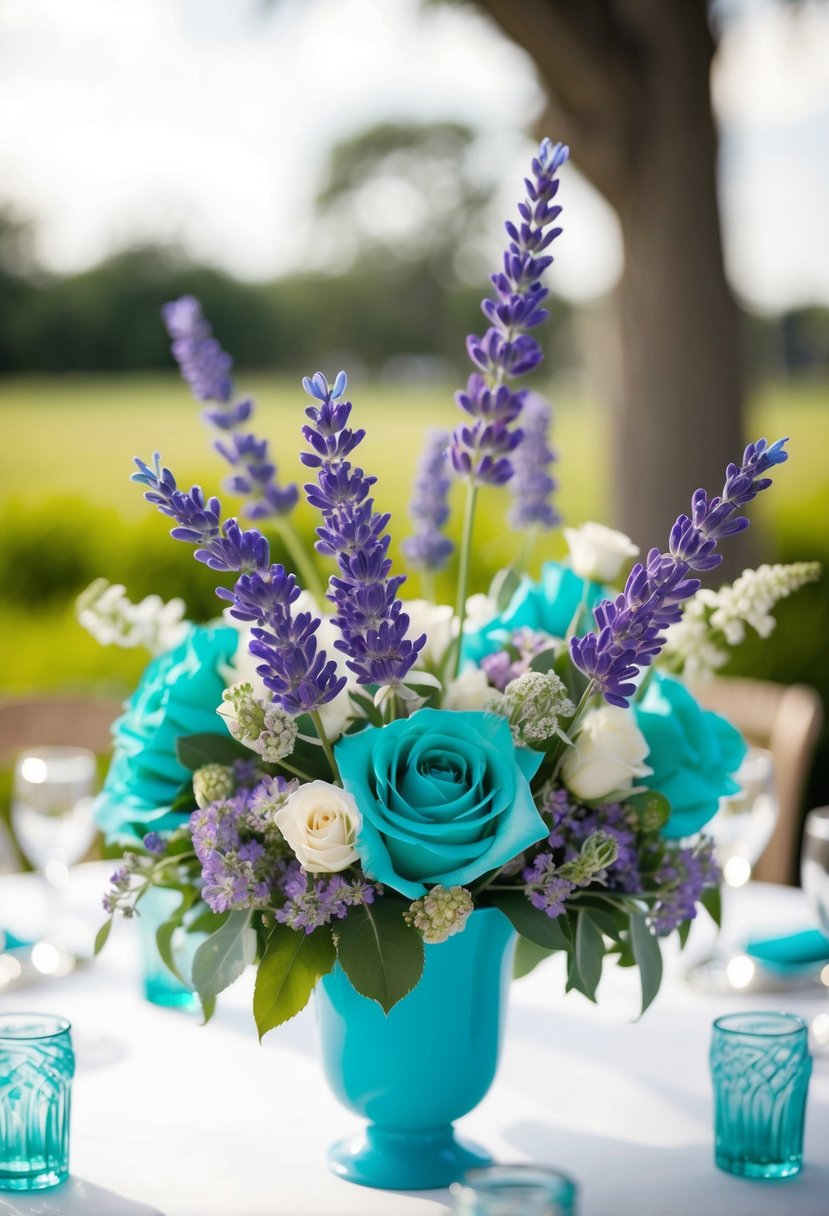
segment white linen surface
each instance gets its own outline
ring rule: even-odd
[[[0,1216],[416,1216],[432,1216],[452,1210],[448,1192],[390,1193],[356,1187],[330,1176],[323,1163],[326,1144],[359,1126],[358,1118],[339,1106],[327,1088],[317,1060],[313,1008],[258,1043],[250,1009],[252,973],[221,997],[216,1018],[204,1029],[194,1016],[157,1008],[140,998],[132,924],[122,922],[99,960],[66,978],[44,981],[0,996],[0,1008],[57,1012],[71,1019],[78,1063],[73,1095],[71,1181],[67,1186],[27,1197],[0,1193]],[[498,1077],[484,1102],[460,1123],[461,1134],[486,1145],[498,1160],[547,1162],[571,1173],[581,1185],[579,1216],[827,1216],[829,1212],[829,1053],[816,1057],[809,1100],[804,1171],[797,1179],[767,1183],[732,1178],[715,1168],[712,1157],[712,1106],[707,1057],[711,1021],[717,1014],[741,1008],[786,1008],[810,1018],[829,1006],[826,989],[747,996],[710,996],[691,990],[680,975],[690,958],[711,944],[701,922],[683,959],[672,958],[663,991],[640,1023],[636,974],[607,966],[596,1007],[574,992],[565,998],[561,960],[551,959],[513,987],[507,1036]],[[811,924],[801,891],[755,884],[737,894],[728,912],[732,922],[766,935]],[[76,868],[64,922],[78,949],[100,923],[100,897],[110,865]],[[22,934],[38,932],[38,881],[27,875],[0,878],[0,925]]]

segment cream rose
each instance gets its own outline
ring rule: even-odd
[[[340,872],[359,859],[354,844],[362,822],[354,797],[343,789],[320,780],[315,780],[299,787],[275,814],[275,823],[305,870],[312,874]]]
[[[452,607],[448,605],[436,604],[421,599],[403,602],[403,611],[410,617],[410,624],[406,635],[411,639],[415,639],[425,633],[427,640],[418,658],[418,665],[426,664],[438,668],[457,632],[457,621]]]
[[[468,662],[457,677],[447,685],[442,701],[443,709],[458,711],[471,711],[484,709],[489,702],[502,698],[503,694],[489,684],[485,672]]]
[[[589,522],[576,529],[564,528],[563,533],[570,552],[570,562],[572,570],[583,579],[603,583],[613,583],[624,563],[639,554],[639,549],[626,535],[598,523]]]
[[[636,780],[653,772],[644,762],[649,750],[644,736],[637,726],[633,712],[617,707],[605,705],[586,714],[574,739],[574,746],[567,752],[561,771],[563,782],[577,798],[586,801],[594,801],[615,793],[630,790]]]

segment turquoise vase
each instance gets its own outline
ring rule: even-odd
[[[335,1095],[348,1107],[371,1122],[363,1132],[334,1144],[328,1154],[328,1165],[337,1176],[362,1185],[390,1189],[432,1189],[448,1186],[470,1168],[490,1164],[489,1153],[457,1140],[451,1123],[480,1103],[494,1079],[501,1044],[515,937],[508,920],[495,908],[474,911],[464,931],[439,945],[427,946],[424,973],[418,986],[386,1015],[377,1003],[357,994],[339,965],[317,986],[317,1004],[324,1070]]]

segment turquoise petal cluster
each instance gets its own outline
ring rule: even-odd
[[[670,818],[663,829],[663,835],[671,840],[686,837],[700,831],[716,812],[721,798],[738,792],[740,787],[733,777],[743,760],[747,749],[745,741],[737,729],[716,713],[703,709],[684,685],[655,671],[641,702],[634,706],[637,723],[649,746],[647,762],[654,772],[647,780],[648,787],[664,794],[671,804]]]
[[[169,807],[191,774],[176,758],[176,739],[199,732],[222,733],[224,729],[216,714],[226,682],[221,671],[235,653],[240,632],[228,626],[194,626],[181,644],[154,659],[146,669],[135,692],[125,705],[125,711],[113,725],[114,755],[105,783],[95,803],[96,821],[107,838],[135,841],[151,830],[160,831],[179,827],[183,818]]]
[[[534,804],[529,783],[541,764],[542,754],[514,746],[507,720],[488,713],[424,709],[381,728],[370,727],[339,740],[334,750],[345,788],[355,797],[363,819],[356,845],[366,875],[414,900],[426,894],[427,885],[466,885],[492,870],[502,866],[549,833]]]
[[[484,657],[502,649],[513,633],[523,628],[544,632],[558,638],[565,638],[582,602],[589,611],[607,595],[607,590],[598,583],[586,582],[565,564],[551,561],[543,565],[539,583],[524,575],[503,612],[494,616],[480,628],[464,631],[463,660],[479,664]]]

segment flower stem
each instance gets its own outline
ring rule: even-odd
[[[457,646],[454,669],[455,677],[459,674],[460,669],[467,596],[475,513],[478,491],[478,486],[471,477],[467,487],[467,493],[459,563],[458,586],[456,608],[456,614],[458,621],[458,629]]]
[[[331,744],[328,738],[323,725],[319,710],[313,710],[310,715],[327,758],[335,781],[342,784],[341,778]]]
[[[292,521],[286,517],[279,517],[276,522],[279,534],[289,554],[292,563],[304,589],[314,596],[321,609],[323,605],[325,592],[319,575],[305,548],[301,538]]]

